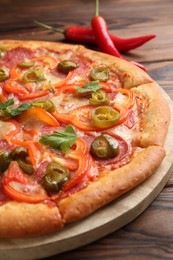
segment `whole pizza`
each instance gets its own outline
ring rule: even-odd
[[[63,228],[67,223],[81,219],[130,190],[148,178],[159,166],[165,156],[164,143],[167,134],[170,117],[169,108],[156,82],[153,81],[147,73],[127,61],[112,56],[87,49],[83,46],[58,43],[27,41],[0,41],[0,237],[25,237],[46,234]]]

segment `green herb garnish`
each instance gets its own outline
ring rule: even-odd
[[[21,114],[23,111],[27,110],[32,107],[32,105],[27,103],[22,104],[17,107],[13,108],[12,106],[14,105],[14,100],[12,99],[10,99],[4,103],[0,103],[0,117],[4,118],[2,119],[7,119]]]
[[[40,140],[38,141],[42,144],[48,145],[53,148],[58,149],[59,149],[64,153],[66,153],[71,147],[75,142],[77,139],[77,135],[72,126],[68,125],[65,130],[59,130],[52,134],[48,135],[46,135],[42,136]]]
[[[96,91],[100,89],[103,87],[99,85],[99,80],[95,80],[97,81],[93,81],[89,83],[81,85],[84,87],[75,86],[75,88],[78,92],[82,93],[93,92],[98,92]]]

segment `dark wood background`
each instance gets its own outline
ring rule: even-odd
[[[133,37],[148,34],[156,34],[157,38],[137,49],[124,54],[126,58],[143,63],[151,77],[158,82],[173,100],[173,0],[108,0],[100,0],[100,15],[104,16],[109,26],[111,33],[121,37]],[[163,190],[160,194],[144,213],[132,222],[119,230],[96,242],[73,251],[49,258],[50,260],[58,259],[65,260],[70,259],[81,260],[93,260],[102,259],[106,260],[121,259],[131,260],[160,259],[173,259],[173,176],[168,182]],[[90,26],[90,20],[94,14],[95,2],[94,0],[12,0],[0,0],[0,39],[40,40],[57,41],[64,41],[64,36],[60,34],[51,32],[45,29],[39,28],[32,21],[37,20],[59,28],[63,28],[72,25]]]

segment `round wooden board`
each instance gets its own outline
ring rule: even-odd
[[[157,170],[150,178],[140,185],[117,200],[102,208],[86,218],[82,220],[67,226],[60,232],[40,237],[23,239],[0,239],[0,259],[7,260],[13,259],[14,260],[38,259],[50,256],[70,250],[92,242],[116,230],[129,223],[145,210],[160,192],[170,177],[172,170],[173,161],[172,157],[173,151],[173,119],[172,117],[165,145],[165,147],[167,154],[161,165]],[[165,98],[170,106],[171,114],[173,114],[173,103],[166,93],[161,89]]]

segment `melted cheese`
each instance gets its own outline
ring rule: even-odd
[[[6,122],[0,121],[0,130],[1,128],[0,135],[0,139],[4,139],[5,134],[6,134],[11,130],[15,130],[15,128],[16,128],[14,124],[10,122]]]
[[[55,96],[51,98],[51,100],[55,105],[56,108],[58,112],[63,114],[72,111],[72,110],[82,106],[88,105],[89,103],[88,99],[82,98],[82,99],[75,97],[71,95],[68,96],[62,95],[58,96]]]

